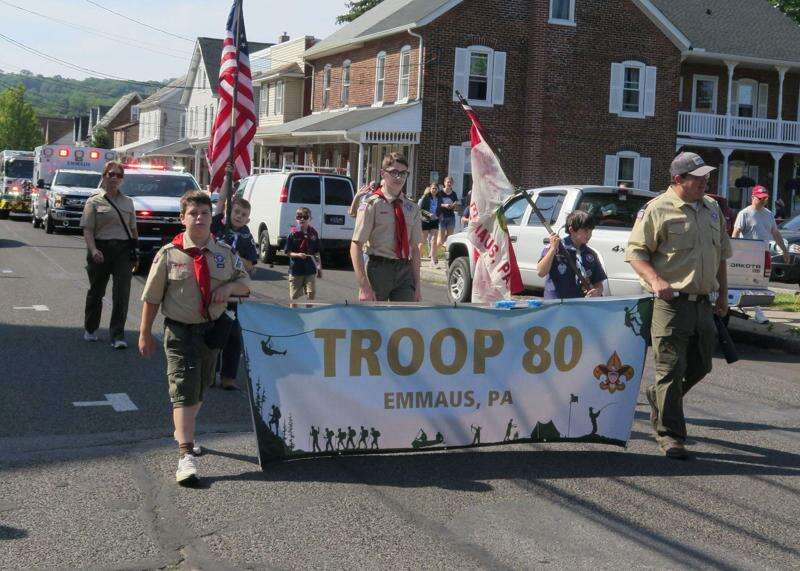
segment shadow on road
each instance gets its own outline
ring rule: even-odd
[[[5,540],[13,540],[26,538],[29,535],[27,530],[15,528],[10,526],[0,525],[0,541]]]
[[[4,239],[0,239],[0,248],[16,248],[28,246],[28,244],[16,240]]]

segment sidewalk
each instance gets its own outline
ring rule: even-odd
[[[800,354],[800,311],[794,312],[776,310],[765,307],[763,311],[765,316],[769,319],[769,323],[759,325],[753,318],[755,312],[751,309],[744,311],[752,318],[747,320],[731,317],[729,323],[729,328],[732,338],[736,341],[743,342],[762,347],[780,350],[795,354]],[[443,285],[447,285],[446,260],[440,260],[438,267],[434,267],[429,259],[423,259],[421,263],[421,277],[425,282]],[[800,290],[787,284],[770,284],[770,288],[777,294],[793,294]],[[800,301],[798,301],[798,309],[800,309]]]

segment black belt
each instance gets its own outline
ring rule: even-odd
[[[205,322],[192,324],[186,323],[171,319],[172,318],[165,317],[164,320],[165,325],[176,327],[194,328],[205,326],[212,322]]]
[[[373,255],[369,255],[369,261],[373,263],[377,263],[396,264],[407,264],[411,262],[411,260],[405,259],[393,258],[389,258],[381,256]]]
[[[676,297],[681,299],[693,302],[705,302],[709,301],[709,294],[693,294],[679,293]]]
[[[125,239],[95,239],[95,243],[128,243],[129,241],[127,238]]]

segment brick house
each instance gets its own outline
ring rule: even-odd
[[[284,125],[286,133],[311,144],[310,163],[350,168],[358,182],[376,178],[378,160],[387,150],[402,149],[412,158],[412,192],[450,173],[460,194],[471,185],[467,119],[456,100],[455,90],[467,96],[510,166],[510,178],[526,187],[556,184],[627,184],[641,188],[663,189],[669,182],[668,165],[679,148],[696,150],[721,168],[711,187],[739,202],[750,196],[734,183],[748,183],[742,172],[781,190],[795,175],[795,155],[800,155],[800,126],[796,127],[800,76],[790,72],[800,66],[800,27],[762,0],[387,0],[306,51],[306,62],[313,70],[312,115]],[[726,113],[727,101],[712,94],[726,92],[728,81],[727,62],[734,65],[732,91],[738,102]],[[765,167],[773,153],[780,153],[778,176]]]

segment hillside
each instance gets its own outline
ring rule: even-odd
[[[24,84],[27,90],[26,97],[39,115],[56,116],[74,116],[85,112],[91,107],[98,105],[112,105],[123,95],[135,90],[145,98],[159,87],[110,79],[90,78],[79,80],[63,78],[59,76],[49,77],[27,73],[24,70],[20,73],[5,73],[0,69],[0,91],[12,86]]]

